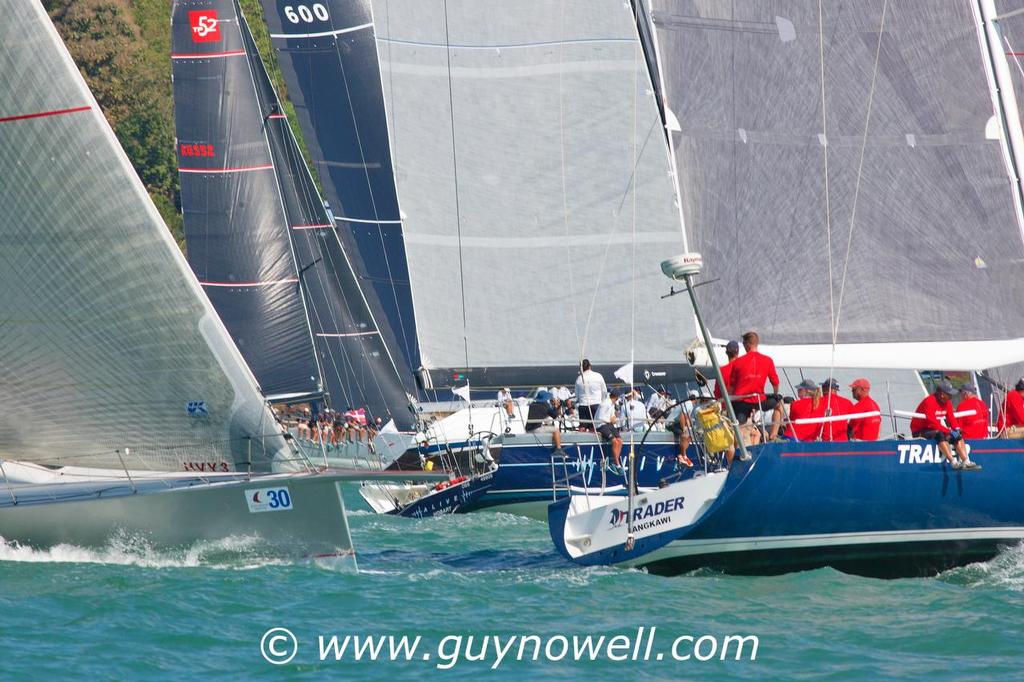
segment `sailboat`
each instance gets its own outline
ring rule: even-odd
[[[1024,351],[1019,320],[1024,283],[1024,229],[1018,168],[1022,137],[1012,32],[1020,13],[994,2],[921,4],[882,1],[842,5],[790,5],[782,16],[761,5],[737,3],[727,8],[654,1],[637,13],[648,26],[665,104],[676,124],[672,139],[688,230],[704,255],[667,261],[665,273],[684,283],[692,297],[698,284],[707,323],[699,325],[710,348],[710,329],[757,328],[777,343],[765,353],[824,367],[938,368],[970,372],[1021,361]],[[655,490],[633,490],[626,500],[578,496],[550,505],[549,526],[557,551],[578,564],[628,564],[670,574],[705,566],[738,573],[775,573],[826,566],[876,576],[923,575],[989,557],[1024,538],[1024,509],[1018,493],[1024,450],[1020,440],[996,438],[968,441],[971,456],[984,470],[963,473],[945,462],[934,443],[921,438],[839,443],[772,442],[750,447],[751,462],[737,462],[727,475],[708,475]],[[695,281],[706,259],[705,280]]]
[[[2,0],[0,31],[0,170],[4,178],[5,209],[0,221],[3,239],[0,384],[5,406],[0,421],[0,535],[6,541],[41,547],[59,544],[102,545],[119,536],[137,537],[159,549],[236,536],[259,537],[275,557],[352,557],[352,544],[338,484],[343,475],[324,475],[297,453],[277,426],[241,356],[170,235],[40,2],[32,0]]]
[[[406,485],[377,481],[364,484],[363,494],[378,511],[419,516],[448,511],[479,496],[487,486],[494,463],[485,457],[455,456],[447,451],[422,453],[410,396],[405,391],[396,366],[338,235],[338,230],[311,177],[243,14],[234,0],[176,3],[172,17],[174,80],[184,223],[190,262],[270,402],[318,401],[340,413],[340,406],[358,406],[389,423],[373,440],[328,445],[322,433],[316,445],[299,444],[314,461],[322,455],[325,465],[382,469],[412,447],[413,461],[394,464],[395,471],[422,472],[428,460],[443,460],[451,479]]]

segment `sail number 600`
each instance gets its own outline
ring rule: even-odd
[[[323,3],[316,3],[311,6],[306,5],[288,6],[284,6],[284,12],[287,19],[292,23],[297,24],[301,21],[311,24],[314,20],[327,21],[329,17],[328,9]]]

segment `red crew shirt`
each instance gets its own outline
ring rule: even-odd
[[[971,416],[958,417],[963,437],[969,439],[983,439],[989,437],[989,411],[984,402],[974,395],[962,400],[957,407],[957,412],[973,410],[977,413]]]
[[[755,351],[751,351],[730,363],[732,368],[728,382],[730,394],[735,400],[756,404],[765,400],[765,395],[764,391],[766,382],[771,381],[773,386],[780,385],[774,362],[770,357]],[[749,397],[735,397],[749,395]]]
[[[1024,426],[1024,399],[1019,391],[1013,390],[1007,393],[1003,407],[1003,411],[1000,417],[998,426],[1000,431],[1009,426]]]
[[[879,438],[882,419],[880,415],[872,417],[859,418],[851,420],[853,439],[864,441],[875,441]],[[873,412],[880,411],[878,404],[869,396],[865,396],[853,405],[851,412],[854,413]]]
[[[935,395],[931,394],[920,403],[915,411],[924,415],[923,419],[919,417],[912,418],[910,426],[912,434],[925,430],[936,430],[949,433],[952,428],[958,428],[959,424],[955,418],[952,401],[941,403]],[[946,424],[940,420],[945,416]]]
[[[820,423],[800,424],[796,424],[790,423],[786,430],[785,434],[790,437],[802,442],[818,441],[822,426]],[[795,400],[790,406],[789,414],[789,418],[791,422],[798,419],[809,418],[813,416],[813,399],[808,397]]]
[[[825,393],[821,398],[818,408],[813,416],[820,417],[825,417],[827,407],[833,417],[852,413],[853,403],[843,396],[833,393]],[[822,440],[830,442],[848,441],[848,420],[840,420],[822,424]]]
[[[720,368],[725,387],[731,384],[731,375],[734,362],[730,362]],[[714,396],[717,400],[722,397],[721,385],[716,381],[714,392]]]

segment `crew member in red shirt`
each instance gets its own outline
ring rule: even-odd
[[[739,353],[739,346],[738,342],[734,340],[730,340],[727,344],[725,350],[728,362],[720,368],[720,369],[725,386],[729,386],[733,364]],[[716,380],[714,395],[714,399],[721,399],[722,395],[721,387]]]
[[[1001,436],[1008,438],[1024,438],[1024,378],[1016,383],[1014,390],[1007,392],[1002,408],[998,425]]]
[[[814,416],[827,417],[838,417],[852,413],[853,404],[850,400],[838,394],[839,386],[837,379],[831,378],[822,383],[822,398]],[[821,439],[828,442],[848,441],[849,420],[837,420],[823,423]]]
[[[728,384],[733,409],[740,424],[745,424],[755,410],[774,411],[769,439],[775,439],[781,426],[782,402],[777,398],[780,384],[774,362],[770,357],[758,352],[759,338],[757,332],[747,331],[742,337],[745,354],[733,361]],[[764,391],[767,382],[771,383],[774,394],[771,398],[767,397]]]
[[[924,416],[913,418],[910,425],[913,437],[934,440],[947,461],[954,469],[977,470],[982,468],[968,459],[962,433],[954,413],[951,397],[955,391],[950,382],[943,379],[937,386],[934,393],[928,396],[918,405],[916,412]],[[951,442],[955,448],[959,460],[959,464],[953,459],[950,447]]]
[[[818,386],[813,380],[805,379],[796,386],[797,398],[790,406],[789,417],[790,423],[785,432],[786,438],[802,442],[807,442],[819,440],[822,427],[822,423],[809,423],[805,424],[793,423],[798,420],[812,417],[820,402],[821,397],[818,393]]]
[[[957,417],[963,437],[967,439],[984,439],[989,437],[989,420],[990,414],[986,405],[977,395],[972,385],[966,384],[960,390],[961,398],[956,411],[961,414],[970,411],[974,411],[975,415],[964,415]]]
[[[850,420],[850,436],[852,440],[863,441],[875,441],[879,438],[882,419],[880,414],[870,417],[863,417]],[[856,413],[880,412],[879,407],[870,395],[871,384],[866,378],[859,378],[850,384],[852,396],[857,401],[853,406],[851,412]]]

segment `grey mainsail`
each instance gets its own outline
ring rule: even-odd
[[[667,288],[658,267],[661,260],[684,249],[662,119],[632,6],[615,0],[551,2],[525,0],[485,3],[462,0],[391,0],[372,3],[417,324],[421,361],[434,383],[459,383],[465,374],[521,384],[555,378],[571,381],[582,356],[612,369],[635,358],[638,375],[657,367],[670,381],[674,372],[683,372],[682,345],[695,334],[691,318],[657,301]]]
[[[325,0],[297,3],[290,0],[261,0],[291,99],[345,249],[350,256],[375,319],[400,368],[407,389],[416,392],[412,373],[419,365],[416,331],[402,232],[402,220],[396,195],[369,0]]]
[[[828,366],[832,343],[864,352],[845,354],[846,366],[923,366],[976,368],[1020,360],[1024,288],[1024,253],[1015,176],[994,106],[988,51],[976,3],[898,0],[845,3],[784,2],[780,3],[650,0],[662,70],[667,82],[667,102],[682,128],[674,137],[685,221],[692,249],[704,253],[707,278],[719,280],[702,289],[709,325],[718,334],[731,335],[752,327],[772,344],[817,345],[822,352],[797,364]]]
[[[41,5],[31,0],[4,0],[0,34],[0,173],[4,178],[4,210],[0,216],[0,321],[0,397],[5,405],[0,420],[0,458],[94,467],[221,470],[270,469],[287,450],[249,371],[171,237]]]
[[[189,261],[264,391],[269,396],[318,395],[322,387],[301,291],[267,135],[268,120],[261,111],[236,9],[233,0],[205,0],[201,2],[175,2],[172,17],[172,52],[177,140],[185,234]]]

